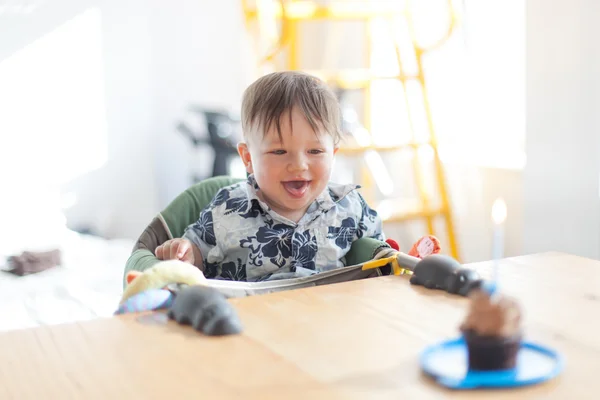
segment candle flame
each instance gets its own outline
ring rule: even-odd
[[[500,199],[496,199],[492,207],[492,218],[494,223],[497,224],[501,224],[505,221],[507,214],[507,209],[506,204],[502,198],[498,198]]]

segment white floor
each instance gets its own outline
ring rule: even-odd
[[[41,325],[56,324],[111,316],[116,309],[122,290],[123,269],[134,243],[127,240],[106,240],[70,232],[61,245],[64,265],[36,274],[21,277],[2,271],[0,275],[0,331],[19,329]]]

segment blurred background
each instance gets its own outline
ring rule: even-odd
[[[2,179],[0,249],[2,259],[22,252],[61,249],[65,268],[23,278],[4,274],[0,287],[6,298],[5,307],[25,325],[108,313],[120,289],[122,268],[134,242],[156,213],[194,182],[215,175],[245,176],[234,150],[239,136],[239,108],[243,89],[258,77],[274,70],[299,69],[318,75],[334,88],[342,103],[345,140],[335,166],[334,181],[361,183],[365,197],[384,217],[386,233],[407,250],[418,237],[431,232],[440,238],[444,251],[468,263],[492,258],[492,203],[502,197],[507,207],[502,255],[513,256],[544,251],[561,251],[600,259],[599,154],[597,99],[599,51],[595,45],[600,5],[592,0],[507,0],[317,1],[265,0],[118,0],[0,0],[0,175]],[[51,303],[61,296],[69,303]],[[54,313],[38,314],[43,306]]]

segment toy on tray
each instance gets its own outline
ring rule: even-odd
[[[171,260],[160,262],[143,272],[135,271],[130,271],[126,277],[127,284],[121,298],[116,314],[130,313],[163,309],[168,309],[172,305],[177,293],[181,290],[182,286],[204,285],[208,283],[202,272],[190,264],[176,260]],[[418,257],[426,255],[423,251],[437,251],[440,243],[434,236],[421,238],[413,247],[410,253]],[[398,249],[397,243],[389,238],[388,243],[391,247],[389,250],[395,253],[394,249]],[[380,265],[387,265],[387,261]]]
[[[135,271],[130,271],[126,277],[127,285],[122,295],[120,304],[122,304],[130,298],[145,291],[152,289],[165,289],[167,285],[176,283],[190,285],[202,284],[206,283],[206,279],[201,271],[192,265],[178,260],[169,260],[160,262],[143,272]]]
[[[407,253],[400,252],[400,248],[397,242],[392,239],[387,239],[386,242],[391,248],[385,250],[380,254],[378,254],[376,259],[367,262],[363,264],[363,270],[377,268],[390,264],[395,275],[399,275],[407,273],[411,273],[417,263],[422,259],[432,254],[436,254],[440,252],[441,248],[439,240],[434,235],[428,235],[420,238]]]
[[[395,252],[388,256],[365,263],[363,269],[377,268],[387,264],[391,264],[394,275],[411,274],[410,283],[414,285],[421,285],[429,289],[439,289],[454,294],[465,296],[473,289],[481,285],[482,280],[477,272],[472,269],[464,267],[453,258],[445,255],[437,254],[441,249],[438,239],[433,236],[425,236],[415,243],[408,254],[400,252]]]
[[[193,265],[176,260],[161,261],[143,273],[135,271],[130,272],[126,278],[128,283],[123,294],[116,314],[130,313],[153,310],[168,309],[168,316],[181,324],[190,324],[197,330],[207,335],[227,335],[240,333],[242,329],[238,316],[233,308],[217,290],[206,285],[206,279],[200,270]]]
[[[175,292],[179,289],[180,285],[190,285],[203,284],[206,280],[201,271],[189,264],[176,260],[158,262],[156,265],[143,272],[135,271],[131,271],[127,274],[126,279],[127,284],[122,295],[118,308],[115,314],[120,314],[163,309],[169,308],[175,298]]]
[[[129,272],[126,277],[127,285],[124,291],[116,314],[131,313],[156,310],[167,309],[169,317],[182,324],[191,324],[197,330],[209,335],[233,334],[241,331],[241,326],[233,309],[225,299],[224,295],[215,288],[210,287],[201,271],[191,264],[176,260],[169,260],[160,262],[143,272],[133,271]],[[397,258],[408,257],[405,261],[408,265],[415,260],[425,262],[432,253],[440,250],[439,241],[434,236],[425,236],[418,241],[409,252],[409,255],[397,252],[398,244],[391,240],[387,240],[391,248],[386,248],[386,255],[393,253],[392,265],[396,272],[398,265]],[[390,257],[375,261],[376,266],[383,266],[390,262]]]
[[[172,319],[181,324],[190,324],[197,330],[207,335],[214,336],[237,334],[242,332],[242,328],[241,323],[235,311],[227,301],[224,295],[216,290],[207,286],[199,285],[185,287],[177,294],[168,312],[168,316]]]
[[[472,269],[463,267],[454,259],[448,256],[438,254],[434,254],[425,258],[415,265],[410,283],[416,285],[421,285],[429,289],[440,289],[452,294],[457,294],[465,296],[474,288],[481,284],[481,279],[478,273]]]

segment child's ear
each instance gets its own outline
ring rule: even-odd
[[[253,171],[252,165],[251,156],[250,152],[246,143],[239,143],[238,146],[238,152],[246,168],[247,173],[251,174]]]
[[[339,149],[339,147],[335,146],[333,151],[334,155],[336,154]]]

